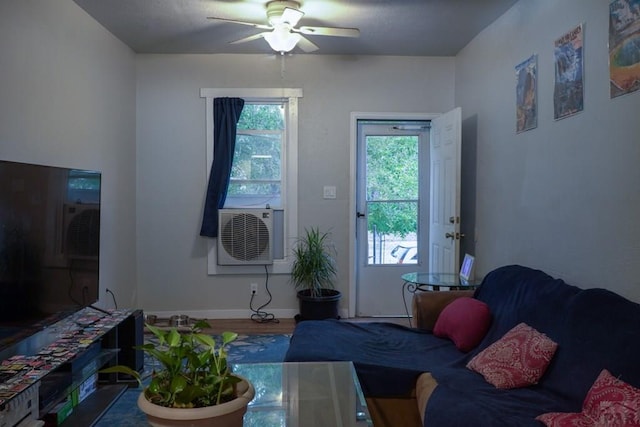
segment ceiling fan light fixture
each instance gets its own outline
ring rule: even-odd
[[[265,34],[264,38],[273,50],[281,53],[285,53],[291,51],[299,41],[301,37],[299,34],[289,32],[289,26],[278,26],[271,32]]]

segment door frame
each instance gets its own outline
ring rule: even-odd
[[[356,178],[357,168],[357,126],[358,120],[421,120],[428,121],[439,117],[442,113],[427,113],[355,112],[351,112],[350,117],[350,148],[349,146],[350,166],[349,201],[349,219],[348,226],[349,244],[348,301],[348,317],[356,317],[356,265],[357,261],[356,256],[356,243],[355,239],[357,227],[356,218],[356,196],[357,182]],[[400,290],[402,285],[400,277],[398,279],[398,295],[400,295]]]

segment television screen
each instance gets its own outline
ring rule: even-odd
[[[21,338],[34,333],[79,309],[96,302],[98,298],[101,176],[100,172],[4,161],[0,161],[0,350]]]

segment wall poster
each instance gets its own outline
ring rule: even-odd
[[[610,3],[609,26],[609,58],[610,80],[610,97],[614,98],[640,89],[640,0],[615,0]]]
[[[575,114],[583,110],[584,106],[584,88],[583,83],[584,79],[583,56],[583,25],[581,24],[576,27],[555,41],[554,53],[555,71],[554,98],[554,119],[558,120]]]
[[[516,132],[520,133],[537,127],[537,56],[535,54],[515,67],[516,71],[516,117],[517,121],[516,126]]]

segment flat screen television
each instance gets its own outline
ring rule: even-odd
[[[39,165],[0,160],[0,351],[16,342],[36,333],[72,313],[97,301],[99,294],[99,269],[101,173],[96,171]]]

